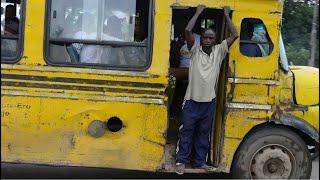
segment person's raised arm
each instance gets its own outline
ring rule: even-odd
[[[230,35],[226,40],[228,47],[229,49],[231,46],[234,42],[239,36],[237,30],[234,25],[230,18],[229,13],[230,15],[230,11],[231,11],[229,6],[225,6],[223,7],[224,9],[224,14],[226,18],[226,21],[228,25],[228,27],[230,31]]]
[[[185,35],[188,49],[191,50],[191,49],[195,42],[195,39],[193,35],[192,30],[194,27],[197,20],[199,16],[205,8],[205,6],[201,5],[200,4],[197,8],[196,12],[195,14],[189,22],[185,30]]]

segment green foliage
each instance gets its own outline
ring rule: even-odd
[[[312,0],[298,1],[296,2],[292,0],[285,0],[284,7],[283,19],[282,28],[282,34],[289,62],[293,62],[293,64],[298,65],[307,65],[310,57],[310,35],[312,28],[313,10],[313,6],[309,5]]]
[[[287,57],[289,62],[291,62],[295,65],[308,65],[308,61],[310,54],[309,50],[308,50],[304,48],[300,48],[300,49],[295,46],[288,45],[290,46],[286,46],[286,51]]]

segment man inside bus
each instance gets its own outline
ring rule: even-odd
[[[88,12],[86,12],[78,18],[82,18],[77,22],[82,22],[82,26],[78,25],[76,26],[78,29],[74,36],[75,39],[84,40],[88,40],[95,39],[96,35],[96,29],[95,31],[96,24],[93,22],[95,18],[94,15]],[[98,63],[98,59],[97,54],[98,54],[97,49],[97,45],[91,44],[74,43],[71,45],[73,45],[79,55],[79,61],[82,63]]]
[[[146,63],[146,47],[125,47],[127,48],[123,48],[123,54],[126,61],[127,65],[142,66],[144,66]],[[147,23],[140,17],[140,13],[138,13],[138,17],[137,15],[135,19],[134,32],[134,42],[141,43],[147,43],[148,39],[147,37],[148,37]]]
[[[16,35],[19,33],[19,20],[16,16],[15,11],[15,6],[10,4],[6,6],[5,13],[5,33]]]
[[[249,57],[262,57],[262,53],[261,50],[257,44],[249,42],[240,42],[240,52],[244,55],[248,56]],[[253,29],[249,24],[247,21],[243,21],[241,25],[241,29],[240,40],[243,41],[251,41],[251,39],[253,35]]]
[[[175,39],[177,43],[181,46],[179,54],[180,56],[180,63],[179,67],[182,68],[189,68],[190,62],[190,61],[192,54],[189,49],[188,49],[186,40],[185,36],[184,29],[180,31],[178,29],[178,31],[182,33]],[[198,45],[200,45],[200,35],[196,33],[194,31],[192,32],[195,39],[195,43]],[[182,23],[184,24],[181,29],[185,27],[188,23],[188,19],[184,18],[181,20],[185,22]],[[191,11],[191,9],[188,9],[187,13],[188,15]],[[190,15],[189,17],[189,21],[191,19]]]
[[[103,40],[110,41],[114,41],[123,42],[125,38],[124,39],[125,34],[122,31],[122,22],[125,21],[125,18],[119,17],[114,14],[110,16],[109,16],[107,20],[106,21],[106,25],[104,25],[103,32],[102,36]],[[104,64],[115,65],[126,65],[127,63],[125,60],[124,55],[121,49],[122,48],[115,48],[108,46],[101,46],[102,51],[101,58]]]
[[[170,66],[170,74],[176,78],[173,100],[172,101],[172,105],[170,105],[170,114],[173,116],[179,116],[181,112],[181,108],[187,87],[188,83],[188,71],[190,63],[190,60],[192,56],[192,52],[190,52],[187,46],[185,35],[185,28],[193,15],[192,9],[190,7],[185,14],[184,18],[179,19],[180,23],[175,23],[175,29],[179,34],[170,45],[170,62],[172,66]],[[195,43],[200,46],[200,35],[196,33],[193,28],[193,35],[195,39]],[[199,32],[201,31],[196,31]]]
[[[216,32],[212,29],[204,29],[201,35],[201,47],[195,43],[195,39],[192,33],[192,30],[199,16],[205,8],[205,6],[199,5],[195,14],[188,24],[185,30],[186,37],[188,48],[193,54],[190,62],[189,75],[189,82],[182,111],[182,124],[179,130],[179,138],[176,151],[176,167],[175,172],[180,175],[184,173],[186,163],[188,163],[188,157],[190,154],[193,145],[195,151],[193,159],[193,163],[194,167],[208,171],[214,171],[213,167],[206,165],[207,157],[209,149],[210,136],[212,127],[214,110],[215,110],[215,84],[218,78],[221,64],[228,52],[230,47],[239,36],[237,31],[229,16],[230,11],[230,7],[224,7],[224,15],[230,31],[230,36],[224,40],[221,44],[216,44]]]
[[[134,37],[134,41],[137,42],[147,42],[147,31],[146,26],[147,24],[141,19],[143,18],[137,17],[136,16],[135,22]]]

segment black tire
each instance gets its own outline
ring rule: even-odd
[[[263,126],[257,129],[246,137],[240,145],[234,157],[231,170],[232,177],[238,179],[248,179],[265,178],[272,179],[277,177],[282,179],[286,178],[293,179],[310,179],[312,167],[312,162],[308,148],[305,142],[293,131],[284,127],[267,125],[269,126]]]

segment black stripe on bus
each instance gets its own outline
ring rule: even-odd
[[[99,80],[91,79],[73,78],[57,77],[37,76],[22,75],[12,74],[1,74],[1,78],[6,79],[28,80],[39,81],[57,82],[72,83],[87,84],[106,85],[112,85],[117,86],[115,85],[124,86],[138,87],[151,88],[162,88],[166,87],[163,84],[155,83],[134,82],[122,81]]]
[[[82,99],[70,97],[66,98],[68,97],[58,97],[60,96],[54,97],[47,96],[44,98],[54,99],[64,99],[81,100],[86,100],[94,102],[101,102],[101,101],[105,102],[107,100],[101,99],[96,99],[84,98]],[[159,97],[151,96],[142,96],[137,98],[152,99],[159,99]],[[15,97],[19,96],[20,97],[24,97],[25,95],[6,94],[3,94],[7,97]],[[37,96],[32,95],[31,97],[39,98],[43,98],[45,97],[43,96],[39,96],[35,95]],[[115,97],[124,98],[128,98],[128,96],[117,96]],[[149,104],[151,103],[145,102],[140,102],[139,103],[145,104]],[[130,103],[130,99],[129,101],[126,101]],[[130,96],[129,98],[131,98]],[[135,98],[134,96],[133,98]],[[166,102],[165,100],[164,102]]]
[[[45,84],[37,83],[33,83],[19,82],[15,82],[1,81],[1,86],[6,86],[21,87],[40,88],[47,89],[51,89],[58,90],[56,89],[71,90],[90,91],[100,92],[104,92],[123,93],[138,94],[142,94],[147,95],[145,94],[152,95],[162,95],[165,93],[162,91],[140,90],[130,89],[113,88],[93,87],[84,86],[64,85]]]

